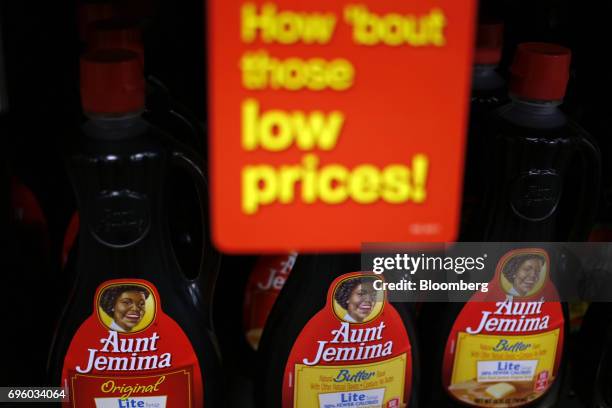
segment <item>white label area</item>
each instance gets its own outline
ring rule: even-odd
[[[370,408],[379,408],[383,406],[385,388],[379,388],[381,389],[376,389],[357,391],[353,391],[334,393],[319,394],[319,408],[343,408],[347,407]]]
[[[166,404],[167,396],[156,396],[154,397],[131,397],[126,399],[114,398],[95,398],[96,408],[166,408]]]
[[[538,361],[536,360],[507,360],[503,361],[477,361],[478,382],[516,381],[531,381],[535,374]]]

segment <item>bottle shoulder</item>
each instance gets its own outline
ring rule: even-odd
[[[501,136],[509,136],[519,138],[535,140],[563,140],[581,138],[592,140],[590,134],[581,126],[571,118],[567,116],[559,109],[551,115],[547,117],[543,117],[537,113],[521,111],[512,106],[512,102],[495,109],[487,118],[487,126],[489,133]]]
[[[133,160],[138,160],[144,158],[149,158],[161,155],[166,148],[166,141],[167,137],[164,132],[146,122],[138,123],[137,128],[120,130],[118,131],[101,129],[90,123],[83,124],[75,136],[72,143],[67,148],[67,154],[74,160],[79,160],[111,162],[118,162],[123,158]],[[104,133],[111,136],[100,136]]]

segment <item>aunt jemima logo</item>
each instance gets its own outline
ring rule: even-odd
[[[536,298],[542,291],[548,280],[549,258],[545,251],[533,249],[514,251],[509,253],[501,264],[501,269],[498,273],[497,278],[506,295],[506,299],[495,303],[495,311],[483,310],[480,322],[476,327],[466,327],[466,332],[470,334],[478,334],[482,332],[501,332],[516,333],[542,331],[549,328],[550,316],[543,313],[542,307],[545,302],[544,297]],[[520,300],[525,298],[531,299],[529,301]]]
[[[384,331],[387,325],[381,320],[375,324],[370,323],[379,317],[383,310],[385,302],[385,295],[383,291],[375,289],[374,281],[381,278],[364,274],[351,276],[338,282],[334,289],[330,307],[340,323],[339,327],[330,330],[330,340],[319,340],[316,354],[312,359],[304,358],[303,363],[310,366],[316,365],[322,362],[337,362],[360,361],[385,357],[391,355],[393,351],[393,341],[385,341]]]
[[[99,289],[96,299],[96,308],[99,321],[107,330],[107,335],[99,339],[100,348],[88,348],[88,358],[86,364],[76,366],[76,371],[80,373],[88,373],[93,370],[100,371],[131,371],[152,370],[171,367],[172,359],[171,353],[159,353],[160,336],[156,331],[146,336],[137,336],[142,333],[155,321],[159,304],[156,298],[156,292],[147,284],[132,282],[122,282],[103,286]]]

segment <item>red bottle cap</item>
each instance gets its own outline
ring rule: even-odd
[[[83,109],[86,113],[105,114],[121,114],[139,111],[144,108],[145,100],[145,82],[140,62],[137,54],[130,50],[100,50],[88,52],[81,57],[80,69],[81,79],[80,77],[81,98]]]
[[[493,65],[497,65],[501,59],[503,42],[503,23],[499,22],[481,22],[477,28],[476,45],[474,60],[474,64]]]
[[[571,59],[571,51],[567,48],[559,45],[546,43],[524,43],[519,45],[515,54],[513,63],[510,70],[511,74],[509,85],[510,92],[520,97],[536,100],[562,100],[565,94],[567,84],[569,77],[569,70]]]
[[[92,23],[89,30],[88,49],[91,51],[102,49],[124,49],[132,51],[138,54],[141,63],[144,67],[144,50],[141,29],[136,21],[128,20],[111,19],[109,20],[103,20]]]
[[[78,10],[78,23],[79,37],[82,42],[86,42],[89,36],[88,31],[92,23],[96,21],[110,19],[116,17],[116,11],[113,3],[106,1],[108,2],[90,3],[84,3],[79,5]]]

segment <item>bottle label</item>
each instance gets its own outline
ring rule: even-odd
[[[94,407],[98,408],[147,407],[154,408],[177,407],[203,407],[203,388],[198,359],[189,340],[178,324],[162,311],[160,298],[156,288],[148,281],[137,279],[119,279],[105,282],[96,289],[92,315],[80,326],[72,340],[64,360],[62,383],[70,392],[70,402],[64,403],[64,407]]]
[[[457,318],[447,342],[443,364],[443,383],[447,391],[453,398],[470,405],[482,407],[513,407],[522,406],[544,395],[557,377],[562,355],[564,332],[564,320],[563,311],[553,284],[549,279],[550,261],[547,253],[540,249],[524,249],[510,252],[501,259],[488,293],[478,293],[466,304]]]
[[[404,324],[398,312],[387,300],[384,291],[379,290],[381,278],[370,273],[355,272],[336,278],[329,289],[325,308],[312,317],[302,330],[291,351],[285,370],[283,386],[283,408],[334,408],[339,407],[382,408],[396,408],[405,407],[411,394],[412,372],[411,343]]]
[[[257,261],[249,277],[245,292],[245,297],[243,313],[243,324],[245,335],[251,347],[255,350],[257,350],[265,324],[272,308],[294,265],[297,256],[296,252],[285,255],[269,256],[261,256]]]

